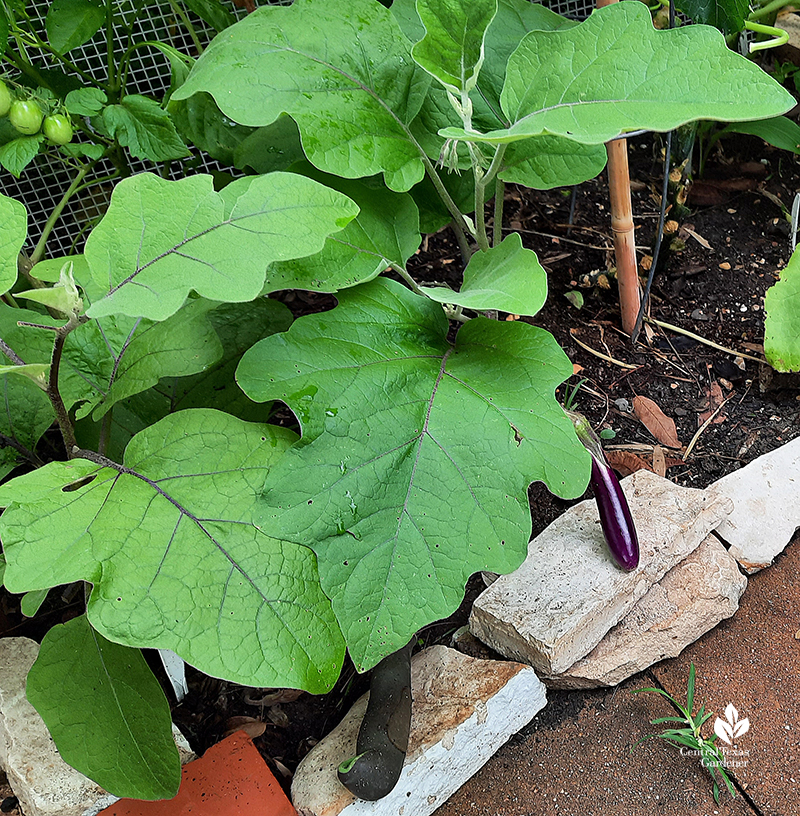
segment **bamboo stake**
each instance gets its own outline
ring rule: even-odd
[[[639,285],[635,252],[634,227],[633,223],[627,148],[627,141],[622,138],[606,143],[608,158],[608,173],[611,210],[611,224],[614,241],[622,325],[625,332],[630,335],[635,325],[640,303]],[[612,4],[619,0],[596,0],[597,9]]]

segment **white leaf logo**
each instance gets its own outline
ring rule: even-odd
[[[725,720],[719,717],[716,718],[714,729],[716,735],[723,741],[728,744],[733,744],[734,741],[749,731],[750,725],[748,718],[739,719],[739,713],[732,703],[729,703],[725,710]]]

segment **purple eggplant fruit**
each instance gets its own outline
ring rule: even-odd
[[[591,482],[598,508],[602,529],[611,554],[616,564],[626,571],[631,571],[637,568],[639,561],[639,547],[637,533],[627,501],[616,475],[605,458],[600,441],[585,418],[576,412],[566,411],[572,421],[579,439],[590,453],[592,460]]]
[[[592,455],[592,465],[591,482],[599,512],[602,529],[611,554],[615,562],[626,571],[631,571],[637,568],[639,561],[639,546],[636,530],[627,501],[615,473],[604,459],[600,462]]]

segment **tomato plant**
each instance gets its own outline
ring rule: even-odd
[[[62,114],[54,114],[45,117],[42,128],[44,134],[48,140],[57,145],[65,145],[72,141],[73,135],[73,129],[70,120]]]
[[[32,135],[38,133],[41,128],[44,115],[40,106],[35,100],[26,100],[18,99],[11,103],[8,115],[9,120],[14,128],[20,133],[27,135]]]

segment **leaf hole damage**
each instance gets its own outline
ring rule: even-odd
[[[96,480],[97,474],[92,474],[87,476],[86,476],[79,479],[62,487],[62,492],[72,492],[76,491],[82,487],[87,485]]]

